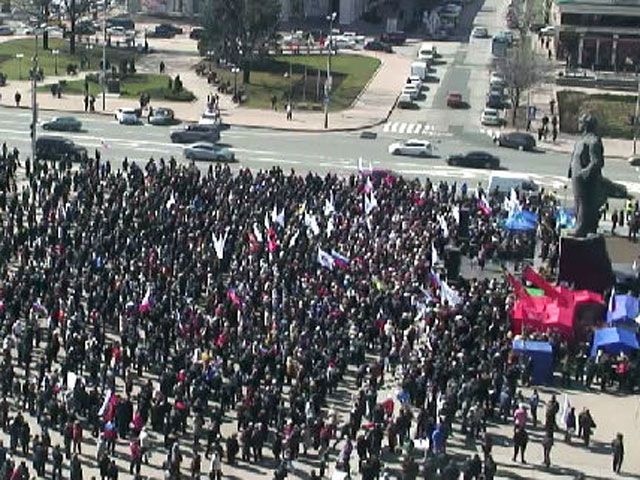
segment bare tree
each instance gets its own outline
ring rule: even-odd
[[[88,12],[93,2],[90,0],[64,0],[65,13],[70,23],[70,34],[69,38],[70,42],[70,53],[75,55],[76,45],[76,25],[81,16]]]
[[[520,104],[521,94],[544,81],[550,73],[550,67],[548,63],[543,61],[535,53],[531,47],[530,38],[526,37],[515,46],[510,49],[507,55],[498,65],[498,71],[504,79],[507,87],[512,106],[512,123],[515,124],[518,108]]]
[[[30,17],[34,17],[37,19],[39,27],[48,23],[52,10],[53,0],[14,0],[13,3],[17,10],[25,13]],[[45,50],[49,49],[48,39],[49,40],[47,29],[45,29],[43,33],[43,47]]]

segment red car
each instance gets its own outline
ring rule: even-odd
[[[448,96],[447,97],[447,106],[451,108],[462,108],[466,105],[462,98],[462,94],[458,92],[449,92]]]

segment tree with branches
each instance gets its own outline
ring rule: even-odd
[[[76,26],[78,21],[83,15],[89,11],[93,2],[90,0],[64,0],[65,12],[66,15],[69,20],[70,26],[69,46],[71,55],[76,53]]]
[[[216,52],[216,56],[242,68],[244,82],[249,84],[251,68],[251,62],[264,51],[263,45],[275,35],[280,12],[280,0],[210,0],[207,4],[202,17],[203,35],[201,43],[201,50]]]
[[[541,61],[540,57],[536,55],[531,46],[530,38],[526,37],[515,46],[510,49],[507,55],[498,65],[498,71],[504,79],[508,91],[512,106],[512,123],[515,124],[518,109],[520,105],[521,95],[528,90],[544,81],[550,73],[550,68],[547,62]]]
[[[53,0],[14,0],[13,3],[17,10],[37,19],[39,26],[43,25],[47,25],[51,14],[53,4]],[[48,31],[45,29],[43,33],[43,49],[48,50],[49,48],[49,42]]]

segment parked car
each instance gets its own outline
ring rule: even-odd
[[[183,28],[169,23],[162,23],[157,26],[156,29],[159,27],[167,31],[171,31],[176,35],[182,34],[183,32]]]
[[[189,35],[190,39],[196,40],[200,40],[204,32],[204,28],[200,27],[193,27],[191,30]]]
[[[486,27],[478,26],[473,28],[471,35],[474,38],[481,38],[479,39],[489,38],[489,35],[488,30]]]
[[[535,149],[536,145],[536,140],[531,134],[523,132],[510,132],[504,133],[504,132],[496,137],[495,141],[499,146],[518,149],[521,150],[531,151]]]
[[[205,142],[214,143],[220,140],[220,131],[215,125],[188,124],[182,129],[171,132],[170,138],[173,143],[186,143]]]
[[[388,53],[393,53],[393,49],[391,45],[387,43],[377,40],[373,40],[368,42],[364,46],[364,50],[376,51],[380,51]]]
[[[456,166],[474,168],[496,169],[500,167],[500,162],[498,158],[490,153],[482,151],[473,151],[466,154],[458,154],[449,156],[446,163],[451,166]]]
[[[87,148],[77,145],[71,140],[63,137],[57,136],[41,135],[36,140],[36,146],[35,159],[40,160],[71,161],[80,162],[87,158]]]
[[[499,110],[507,108],[508,106],[507,102],[505,102],[503,95],[491,94],[487,95],[486,107],[495,109],[499,109]]]
[[[235,155],[227,148],[208,142],[199,142],[185,148],[184,151],[185,158],[192,160],[216,161],[235,162]]]
[[[413,109],[417,108],[417,104],[412,99],[411,95],[403,93],[398,98],[397,106],[401,109]]]
[[[42,128],[45,130],[60,131],[73,131],[77,132],[81,130],[82,124],[79,120],[74,117],[55,117],[49,121],[42,124]]]
[[[554,36],[557,30],[555,26],[546,26],[542,28],[541,28],[539,32],[542,36]]]
[[[76,33],[80,35],[94,35],[97,31],[97,30],[92,23],[93,22],[88,21],[84,21],[79,23],[76,25]]]
[[[14,29],[6,25],[0,25],[0,36],[9,36],[14,34],[15,33]]]
[[[481,115],[481,124],[487,126],[501,126],[503,122],[502,118],[501,118],[498,110],[493,108],[485,108]]]
[[[428,157],[433,155],[433,146],[429,141],[416,139],[411,139],[403,142],[396,142],[389,145],[388,150],[390,154],[397,155],[419,156],[424,157]]]
[[[446,102],[448,107],[451,108],[462,108],[466,106],[466,102],[463,101],[462,94],[458,92],[449,92],[447,96],[447,100]]]
[[[634,155],[630,157],[627,160],[630,166],[636,167],[640,166],[640,155]]]
[[[169,125],[175,123],[174,113],[173,110],[166,108],[157,108],[153,110],[153,114],[148,119],[149,124],[154,125]]]
[[[147,32],[147,36],[150,38],[158,38],[169,39],[175,37],[176,33],[173,30],[165,28],[158,24],[153,30]]]
[[[118,108],[115,113],[115,117],[119,124],[128,125],[135,125],[140,123],[139,110],[134,108]]]
[[[381,34],[380,39],[383,42],[388,43],[395,46],[400,46],[405,44],[407,37],[405,33],[400,31],[393,32],[385,33]]]
[[[125,36],[126,32],[126,30],[121,26],[112,26],[107,29],[107,34],[114,37],[121,37]]]
[[[402,90],[402,94],[406,94],[410,96],[412,100],[416,100],[418,97],[420,92],[418,88],[415,85],[411,84],[405,84]]]

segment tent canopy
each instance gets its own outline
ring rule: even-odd
[[[514,212],[504,221],[504,226],[507,230],[516,231],[528,231],[535,230],[537,225],[538,217],[536,213],[524,210]]]
[[[635,321],[640,312],[640,304],[638,299],[629,295],[617,294],[611,303],[607,313],[607,324],[612,325],[621,322]]]
[[[596,357],[598,350],[603,350],[606,354],[615,355],[623,352],[628,353],[634,350],[638,350],[640,347],[635,333],[623,328],[610,327],[601,329],[595,331],[592,345],[591,356]]]

